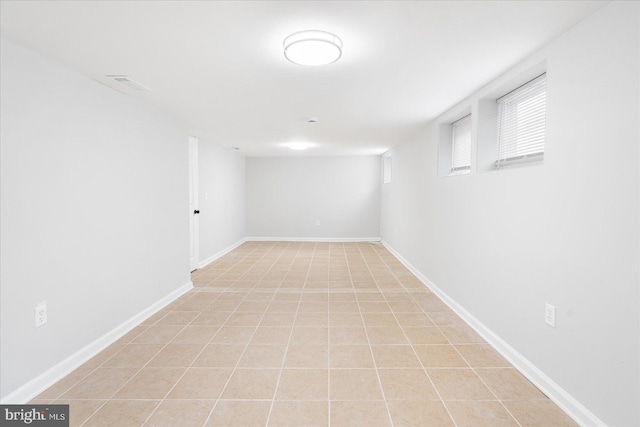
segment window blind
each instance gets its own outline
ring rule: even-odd
[[[452,123],[452,155],[451,172],[469,170],[471,165],[471,115],[468,115]]]
[[[496,164],[498,168],[509,163],[531,160],[542,159],[544,151],[546,120],[546,74],[543,74],[498,99],[498,151]]]

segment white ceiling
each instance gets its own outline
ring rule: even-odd
[[[380,154],[459,101],[511,67],[605,4],[600,1],[176,1],[0,1],[1,35],[65,63],[96,80],[120,90],[184,123],[195,136],[229,147],[237,147],[247,156],[299,154],[281,146],[288,141],[304,141],[317,144],[303,155]],[[283,57],[282,43],[287,34],[306,29],[320,29],[335,33],[344,41],[343,56],[338,62],[323,67],[306,67],[292,64]],[[152,89],[146,93],[121,87],[104,76],[111,74],[126,74]],[[309,116],[319,119],[315,124],[306,123]]]

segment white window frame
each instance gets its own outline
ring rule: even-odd
[[[452,133],[451,142],[451,174],[463,174],[470,173],[471,167],[472,129],[472,118],[470,113],[452,123],[451,124]]]
[[[495,165],[496,169],[511,165],[543,161],[546,129],[546,73],[544,73],[504,95],[496,100],[498,108],[497,135],[497,151]]]

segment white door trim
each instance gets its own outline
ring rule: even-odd
[[[199,259],[199,215],[194,212],[199,212],[198,193],[198,138],[190,135],[188,139],[189,163],[189,218],[190,240],[190,271],[198,269]]]

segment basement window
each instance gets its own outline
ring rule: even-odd
[[[495,162],[496,169],[511,165],[517,164],[543,161],[545,140],[546,122],[546,74],[541,75],[497,99],[498,114],[497,133],[497,158]]]
[[[471,168],[471,116],[470,114],[451,124],[452,130],[451,149],[452,153],[451,166],[451,174],[462,174],[469,173]]]
[[[471,170],[472,146],[472,120],[471,109],[469,106],[465,111],[459,112],[449,120],[445,118],[439,126],[438,145],[438,176],[442,177],[469,174]]]

